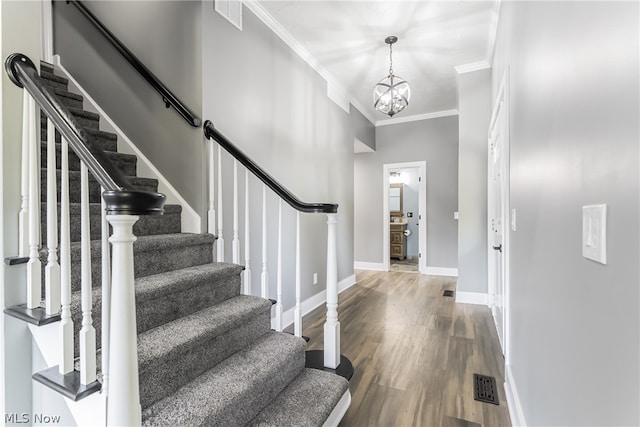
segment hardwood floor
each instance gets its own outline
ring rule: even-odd
[[[455,290],[456,284],[455,278],[432,276],[401,272],[375,272],[357,270],[357,284],[341,294],[339,310],[342,339],[342,352],[354,363],[355,373],[349,384],[353,402],[339,426],[511,426],[503,388],[504,377],[503,360],[494,325],[488,307],[455,303],[454,298],[442,296],[444,290]],[[478,402],[473,399],[473,373],[495,377],[498,384],[500,405]],[[326,309],[322,306],[304,318],[304,334],[310,337],[309,350],[322,348],[324,314]]]

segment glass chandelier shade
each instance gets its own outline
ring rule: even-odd
[[[373,97],[374,105],[377,110],[392,117],[397,113],[405,109],[408,105],[410,97],[410,87],[407,81],[393,74],[392,59],[392,44],[397,41],[397,37],[393,36],[389,36],[385,40],[390,49],[390,64],[389,73],[387,77],[383,79],[374,86]]]

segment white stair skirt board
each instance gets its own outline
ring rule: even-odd
[[[363,262],[355,261],[354,264],[354,269],[368,270],[379,271],[387,271],[387,270],[384,263]]]
[[[76,402],[65,397],[64,400],[74,420],[78,426],[100,425],[100,423],[96,424],[97,419],[106,419],[106,413],[105,402],[101,393],[94,393]],[[59,326],[58,322],[42,326],[37,326],[30,324],[28,326],[34,341],[43,359],[47,366],[54,366],[59,364],[59,342],[58,338]],[[52,393],[62,398],[62,396],[55,391],[43,386],[43,393]],[[103,414],[101,417],[97,414]]]
[[[117,134],[118,138],[118,152],[128,154],[133,154],[137,156],[138,176],[142,176],[150,178],[154,178],[158,180],[158,191],[167,196],[166,204],[177,204],[182,206],[181,225],[182,232],[202,233],[201,217],[189,204],[138,148],[134,144],[74,78],[70,74],[64,67],[61,62],[59,55],[54,55],[54,64],[61,73],[65,77],[69,80],[69,90],[81,94],[86,102],[83,106],[84,109],[101,115],[100,126],[100,130],[111,132]]]
[[[349,390],[347,390],[338,402],[329,416],[325,422],[324,421],[323,427],[337,427],[340,421],[341,421],[349,407],[351,402],[351,396]]]
[[[452,277],[458,277],[458,269],[456,268],[434,267],[430,267],[428,266],[424,272],[422,274],[428,275],[432,275]]]
[[[504,384],[507,403],[511,420],[512,426],[517,427],[525,427],[526,423],[524,417],[514,378],[511,371],[510,365],[506,365],[505,368],[505,384]]]
[[[301,302],[301,316],[303,317],[320,306],[326,303],[326,289],[317,294]],[[338,282],[338,294],[351,287],[356,283],[355,275],[352,275]],[[295,307],[292,307],[283,313],[283,328],[290,326],[294,321],[294,317]],[[276,320],[272,311],[272,328],[274,328]]]
[[[461,291],[455,291],[456,298],[455,302],[460,303],[480,305],[488,306],[488,294],[486,293],[467,292]]]

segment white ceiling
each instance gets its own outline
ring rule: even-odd
[[[457,109],[457,88],[455,67],[471,64],[486,65],[493,47],[499,1],[367,0],[292,0],[286,1],[260,0],[259,3],[310,55],[345,91],[348,99],[370,119],[378,124],[389,124],[389,117],[373,109],[372,92],[374,84],[387,75],[389,66],[389,49],[384,40],[387,35],[397,35],[398,41],[393,48],[394,74],[401,76],[411,84],[411,99],[408,108],[394,116],[394,121],[403,121],[417,115],[441,115]]]

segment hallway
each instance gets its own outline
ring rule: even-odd
[[[455,303],[453,298],[443,296],[443,290],[455,290],[456,282],[454,278],[398,272],[380,272],[356,270],[357,284],[340,295],[340,318],[342,334],[342,352],[353,361],[355,372],[350,384],[353,401],[340,426],[510,426],[510,420],[502,385],[504,376],[497,334],[487,307]],[[474,401],[472,382],[474,373],[495,377],[498,383],[500,406]],[[309,349],[322,348],[324,313],[323,306],[304,318],[304,334],[310,337]]]

